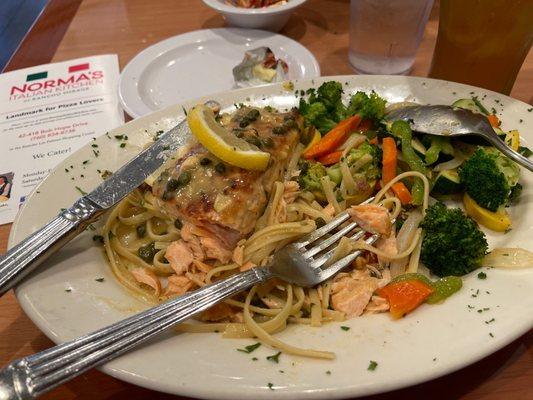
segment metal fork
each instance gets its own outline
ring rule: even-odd
[[[266,267],[257,267],[186,294],[97,331],[30,356],[15,361],[0,370],[0,400],[18,400],[34,398],[94,367],[109,361],[166,329],[202,311],[227,298],[252,286],[276,277],[290,283],[306,287],[312,287],[332,277],[361,255],[361,251],[356,251],[340,259],[327,267],[323,267],[335,249],[335,244],[343,237],[354,231],[352,238],[358,240],[367,234],[363,230],[354,230],[358,224],[351,222],[312,247],[308,247],[349,220],[348,212],[343,212],[332,221],[304,237],[299,241],[286,246],[276,253],[271,264]],[[374,234],[364,240],[369,244],[373,244],[380,235]]]

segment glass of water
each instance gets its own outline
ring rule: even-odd
[[[433,0],[351,0],[350,12],[349,60],[351,65],[357,72],[365,74],[405,74],[409,72],[413,65],[416,52],[420,44],[427,21],[433,4]]]

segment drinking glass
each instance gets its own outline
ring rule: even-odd
[[[404,74],[409,72],[413,65],[416,52],[420,44],[427,21],[433,4],[433,0],[351,0],[350,11],[349,62],[358,73],[373,74]]]
[[[509,94],[522,64],[531,47],[533,39],[533,0],[440,0],[440,11],[439,30],[431,68],[429,76],[478,86],[503,93]]]

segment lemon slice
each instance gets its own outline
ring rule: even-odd
[[[257,147],[237,137],[229,132],[216,121],[213,111],[208,107],[204,105],[198,105],[188,112],[187,120],[192,133],[201,144],[212,154],[229,164],[248,170],[265,170],[269,164],[270,154],[262,151]]]
[[[482,207],[475,202],[469,195],[465,193],[463,199],[466,213],[480,224],[494,231],[503,232],[510,228],[511,221],[506,211],[493,212]]]

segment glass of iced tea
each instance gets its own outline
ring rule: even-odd
[[[440,0],[440,9],[439,30],[431,68],[429,76],[478,86],[506,94],[509,94],[522,64],[530,49],[533,41],[533,0]]]

